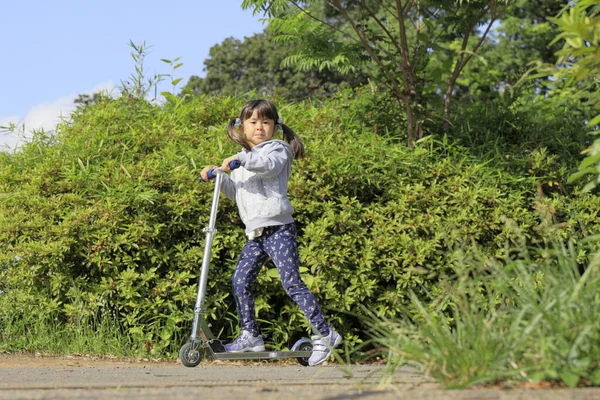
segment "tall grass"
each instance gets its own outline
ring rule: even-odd
[[[534,248],[528,247],[524,242],[509,247],[503,260],[482,260],[475,257],[462,259],[453,266],[454,276],[447,276],[442,292],[427,306],[412,294],[412,305],[418,309],[417,317],[409,318],[408,314],[395,320],[372,318],[372,334],[376,343],[386,349],[388,357],[388,370],[392,373],[405,364],[416,364],[448,388],[462,387],[484,382],[491,383],[501,380],[559,381],[570,387],[585,384],[600,385],[600,294],[597,289],[600,285],[600,253],[581,262],[581,249],[585,244],[563,243],[557,242]]]
[[[72,323],[61,323],[51,315],[41,313],[35,316],[31,314],[26,318],[3,319],[4,324],[0,330],[0,352],[5,351],[40,352],[44,354],[61,355],[75,355],[108,356],[131,358],[150,357],[149,353],[148,342],[133,340],[131,335],[124,334],[123,329],[116,321],[106,318],[99,320],[92,317]]]

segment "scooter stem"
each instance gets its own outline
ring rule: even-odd
[[[220,189],[223,178],[224,172],[219,168],[214,171],[216,175],[212,202],[208,227],[204,228],[204,232],[206,232],[206,238],[200,276],[199,279],[197,300],[194,311],[194,315],[191,338],[194,340],[198,339],[198,330],[200,319],[203,318],[204,312],[204,300],[206,293],[208,276],[213,238],[216,232],[216,228],[215,227],[220,193]]]

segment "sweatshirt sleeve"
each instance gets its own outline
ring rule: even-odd
[[[238,159],[244,168],[259,175],[278,175],[282,170],[288,166],[293,158],[293,153],[289,145],[281,143],[274,143],[269,145],[268,150],[261,155],[254,152],[243,152],[238,153]]]
[[[232,180],[228,175],[224,174],[220,190],[225,196],[231,200],[235,201],[236,199],[236,188],[235,184]]]

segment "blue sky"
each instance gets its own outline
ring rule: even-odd
[[[204,76],[204,62],[211,47],[229,37],[241,39],[263,31],[261,18],[241,9],[241,0],[173,0],[169,1],[147,0],[104,0],[100,1],[68,0],[41,1],[37,0],[6,0],[0,9],[0,49],[2,53],[0,65],[0,126],[6,126],[11,122],[25,125],[25,132],[10,133],[0,132],[0,149],[14,148],[20,138],[33,128],[52,130],[61,115],[68,116],[73,107],[73,100],[80,94],[90,94],[99,90],[112,90],[135,71],[129,41],[152,46],[144,64],[147,74],[171,72],[169,66],[159,60],[180,57],[183,66],[176,70],[175,77],[183,78],[178,89],[193,75]]]

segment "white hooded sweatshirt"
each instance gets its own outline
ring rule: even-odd
[[[291,146],[286,142],[279,140],[270,140],[257,145],[249,152],[245,150],[237,154],[241,167],[232,171],[230,177],[224,175],[221,192],[226,196],[237,203],[240,216],[246,227],[245,233],[252,239],[260,235],[264,227],[288,224],[294,221],[292,215],[294,210],[287,196],[287,187],[294,155]]]

